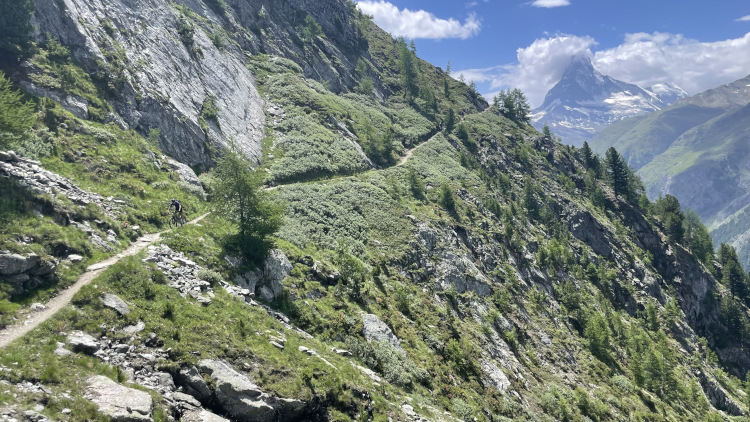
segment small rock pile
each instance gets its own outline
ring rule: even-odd
[[[0,282],[7,284],[11,287],[11,294],[17,294],[25,291],[34,289],[46,282],[51,281],[54,277],[58,262],[50,257],[47,259],[43,259],[39,256],[33,253],[25,255],[16,254],[9,251],[0,251]]]
[[[28,187],[31,191],[40,194],[47,194],[66,197],[76,204],[85,206],[91,203],[99,205],[106,215],[112,218],[117,218],[120,213],[120,208],[126,202],[109,198],[105,198],[98,194],[87,191],[78,187],[68,179],[40,167],[40,162],[20,157],[12,151],[0,151],[0,176],[9,177]]]
[[[205,409],[203,405],[212,405],[214,410],[240,420],[273,420],[284,421],[299,420],[308,410],[308,405],[300,400],[275,397],[266,393],[246,376],[236,371],[226,362],[215,360],[201,360],[197,367],[187,366],[172,374],[158,370],[159,363],[168,361],[169,350],[162,350],[163,343],[153,332],[144,339],[133,336],[126,344],[104,337],[97,339],[78,330],[67,334],[67,345],[73,351],[88,354],[121,368],[125,376],[129,381],[159,392],[175,417],[185,421],[199,421],[222,422],[227,420]],[[97,405],[100,411],[115,420],[140,421],[150,421],[153,405],[150,395],[124,386],[102,376],[93,376],[88,379],[85,397]],[[58,344],[57,355],[72,353],[62,344]],[[211,384],[205,381],[210,378]]]
[[[178,290],[182,297],[190,296],[203,305],[209,305],[214,296],[214,292],[209,282],[198,278],[198,272],[203,268],[188,258],[182,253],[172,251],[167,245],[159,245],[157,246],[149,246],[144,262],[153,262],[161,269],[169,280],[168,285]]]

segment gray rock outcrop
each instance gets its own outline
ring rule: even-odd
[[[108,217],[117,218],[121,211],[122,204],[117,203],[111,198],[105,198],[98,194],[82,189],[66,178],[42,168],[38,161],[21,158],[10,161],[0,161],[0,176],[7,176],[25,186],[35,194],[66,197],[75,204],[85,206],[92,203],[99,206]],[[62,221],[64,225],[69,221]]]
[[[129,307],[127,303],[117,296],[113,294],[104,294],[100,299],[104,306],[114,310],[121,315],[126,315],[130,313]]]
[[[90,335],[80,331],[75,331],[68,334],[67,338],[67,342],[75,352],[82,352],[88,354],[93,354],[98,351],[100,347],[98,343],[94,337]]]
[[[400,352],[405,353],[398,338],[388,326],[374,314],[362,314],[363,328],[363,336],[369,341],[385,341],[389,343]]]
[[[268,255],[261,268],[248,272],[242,276],[237,277],[236,281],[243,287],[255,293],[257,297],[261,297],[270,302],[280,297],[283,292],[283,286],[282,281],[291,273],[292,265],[284,253],[279,249],[274,249]]]
[[[274,421],[283,422],[297,420],[305,413],[307,405],[300,400],[272,397],[265,393],[255,384],[245,376],[235,370],[225,362],[214,360],[203,360],[198,363],[199,369],[210,377],[215,388],[214,395],[221,409],[234,418],[239,420],[256,421]]]
[[[215,414],[207,410],[203,409],[195,409],[187,412],[183,414],[180,420],[182,422],[230,422],[229,420]]]
[[[104,376],[97,375],[90,377],[87,381],[86,398],[94,403],[98,406],[100,412],[110,417],[113,422],[147,422],[152,421],[151,415],[153,406],[153,401],[151,397],[148,393],[121,385]]]
[[[186,4],[202,19],[193,19],[165,0],[142,0],[114,3],[97,0],[41,0],[36,3],[35,24],[40,39],[47,34],[58,39],[69,48],[79,63],[90,73],[120,68],[120,74],[115,76],[118,85],[112,103],[122,122],[145,135],[152,129],[160,129],[159,147],[178,161],[191,165],[210,164],[209,144],[222,143],[232,138],[247,156],[257,161],[260,157],[265,121],[262,101],[254,85],[254,78],[246,66],[244,54],[235,43],[225,41],[220,49],[210,37],[222,37],[212,25],[223,26],[224,18],[199,0]],[[218,112],[215,119],[203,117],[205,104],[212,101]],[[193,28],[181,37],[177,27]],[[83,107],[69,108],[84,117]],[[48,96],[45,92],[35,88],[37,95]],[[109,53],[116,50],[124,53],[115,55]]]
[[[9,286],[11,295],[21,294],[21,293],[32,290],[46,282],[55,280],[55,272],[57,268],[57,261],[50,257],[43,259],[34,253],[23,255],[18,254],[7,251],[0,251],[0,282],[3,282]]]

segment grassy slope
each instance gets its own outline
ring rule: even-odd
[[[724,109],[702,107],[688,104],[637,117],[616,122],[595,135],[590,144],[593,150],[602,156],[609,147],[615,147],[626,159],[631,167],[638,169],[647,164],[655,157],[667,150],[680,136],[688,130],[709,120],[723,113]]]
[[[0,354],[3,380],[41,382],[57,394],[43,412],[58,419],[64,406],[76,410],[69,420],[96,420],[93,406],[82,398],[81,380],[93,372],[118,378],[117,370],[85,356],[56,357],[52,352],[65,333],[78,328],[100,336],[102,324],[116,329],[140,319],[173,350],[169,359],[158,364],[166,371],[208,356],[237,363],[258,362],[247,371],[263,388],[285,396],[320,399],[330,420],[405,418],[399,407],[408,398],[417,411],[432,418],[446,410],[464,420],[700,420],[715,417],[694,375],[698,369],[717,379],[737,401],[743,400],[742,383],[722,370],[711,351],[681,334],[687,330],[679,310],[675,321],[647,289],[634,286],[631,275],[644,271],[661,282],[660,293],[671,297],[670,280],[662,280],[650,263],[649,254],[635,245],[620,203],[606,209],[594,208],[581,184],[585,173],[571,148],[553,144],[551,151],[534,149],[530,140],[537,132],[490,113],[476,113],[466,86],[450,79],[451,98],[440,98],[441,113],[453,106],[463,115],[473,143],[444,132],[421,146],[405,165],[347,176],[280,187],[273,194],[287,204],[286,220],[277,240],[295,266],[285,284],[288,294],[273,305],[316,338],[307,341],[288,331],[285,351],[274,349],[259,332],[284,329],[261,309],[249,307],[220,292],[209,307],[202,307],[165,286],[161,271],[134,258],[125,259],[76,296],[74,305]],[[101,145],[73,136],[60,139],[75,148],[98,150],[97,156],[65,161],[52,155],[44,163],[88,187],[132,200],[136,207],[132,216],[147,225],[151,209],[178,189],[165,173],[140,166],[145,140],[113,130],[123,142]],[[287,119],[300,120],[320,136],[312,147],[336,138],[336,129],[325,124],[327,114],[349,119],[354,129],[372,119],[407,120],[414,114],[396,96],[384,107],[357,96],[337,97],[292,73],[271,76],[300,88],[287,99],[273,85],[262,86],[274,101],[284,102]],[[485,268],[491,294],[487,296],[440,285],[413,262],[416,219],[442,236],[457,232],[490,249],[495,268]],[[230,229],[226,222],[210,216],[200,227],[184,227],[168,235],[164,242],[231,280],[234,275],[225,262],[220,240]],[[595,254],[560,225],[556,210],[563,206],[588,210],[615,240],[617,257],[609,260]],[[301,263],[309,257],[332,269],[340,264],[335,249],[341,243],[367,268],[359,295],[349,281],[326,286],[314,278],[311,268]],[[393,329],[407,354],[363,341],[360,312],[375,313]],[[500,392],[483,378],[479,363],[488,350],[500,350],[505,358],[501,369],[511,381],[510,393]],[[359,364],[371,367],[387,380],[379,388],[342,358],[328,351],[333,346],[350,348]],[[132,303],[134,311],[123,319],[101,305],[98,296],[109,291]],[[31,408],[43,394],[19,392],[11,385],[0,401]],[[653,372],[663,367],[665,384],[639,380],[637,373],[647,365]],[[335,370],[296,351],[299,344],[312,347],[339,369]],[[526,182],[536,188],[531,197],[541,210],[537,218],[528,213],[523,193]],[[625,306],[617,297],[628,297],[654,309],[653,318]],[[267,163],[273,173],[293,149],[277,139],[280,153]],[[388,38],[370,39],[373,56],[388,56]],[[445,209],[440,198],[443,185],[452,193],[457,205],[453,213]],[[424,198],[414,195],[409,178],[410,168],[425,185]],[[444,81],[436,69],[424,71],[436,93]],[[301,164],[291,169],[301,179],[320,176]],[[358,168],[355,154],[342,154],[342,165]],[[285,136],[296,134],[282,123],[277,129]],[[383,73],[398,88],[394,69]],[[323,174],[341,176],[344,171],[333,170]],[[449,251],[471,252],[465,245]],[[157,410],[165,407],[157,395]]]

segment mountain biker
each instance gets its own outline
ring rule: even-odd
[[[172,207],[176,208],[175,209],[174,213],[175,217],[178,216],[180,220],[184,220],[183,209],[184,209],[182,204],[176,199],[172,199],[171,203],[168,209],[171,211]]]

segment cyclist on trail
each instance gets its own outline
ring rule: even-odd
[[[176,199],[172,199],[171,203],[168,209],[170,210],[174,207],[175,211],[174,212],[175,217],[179,216],[179,220],[184,220],[183,209],[183,205]]]

